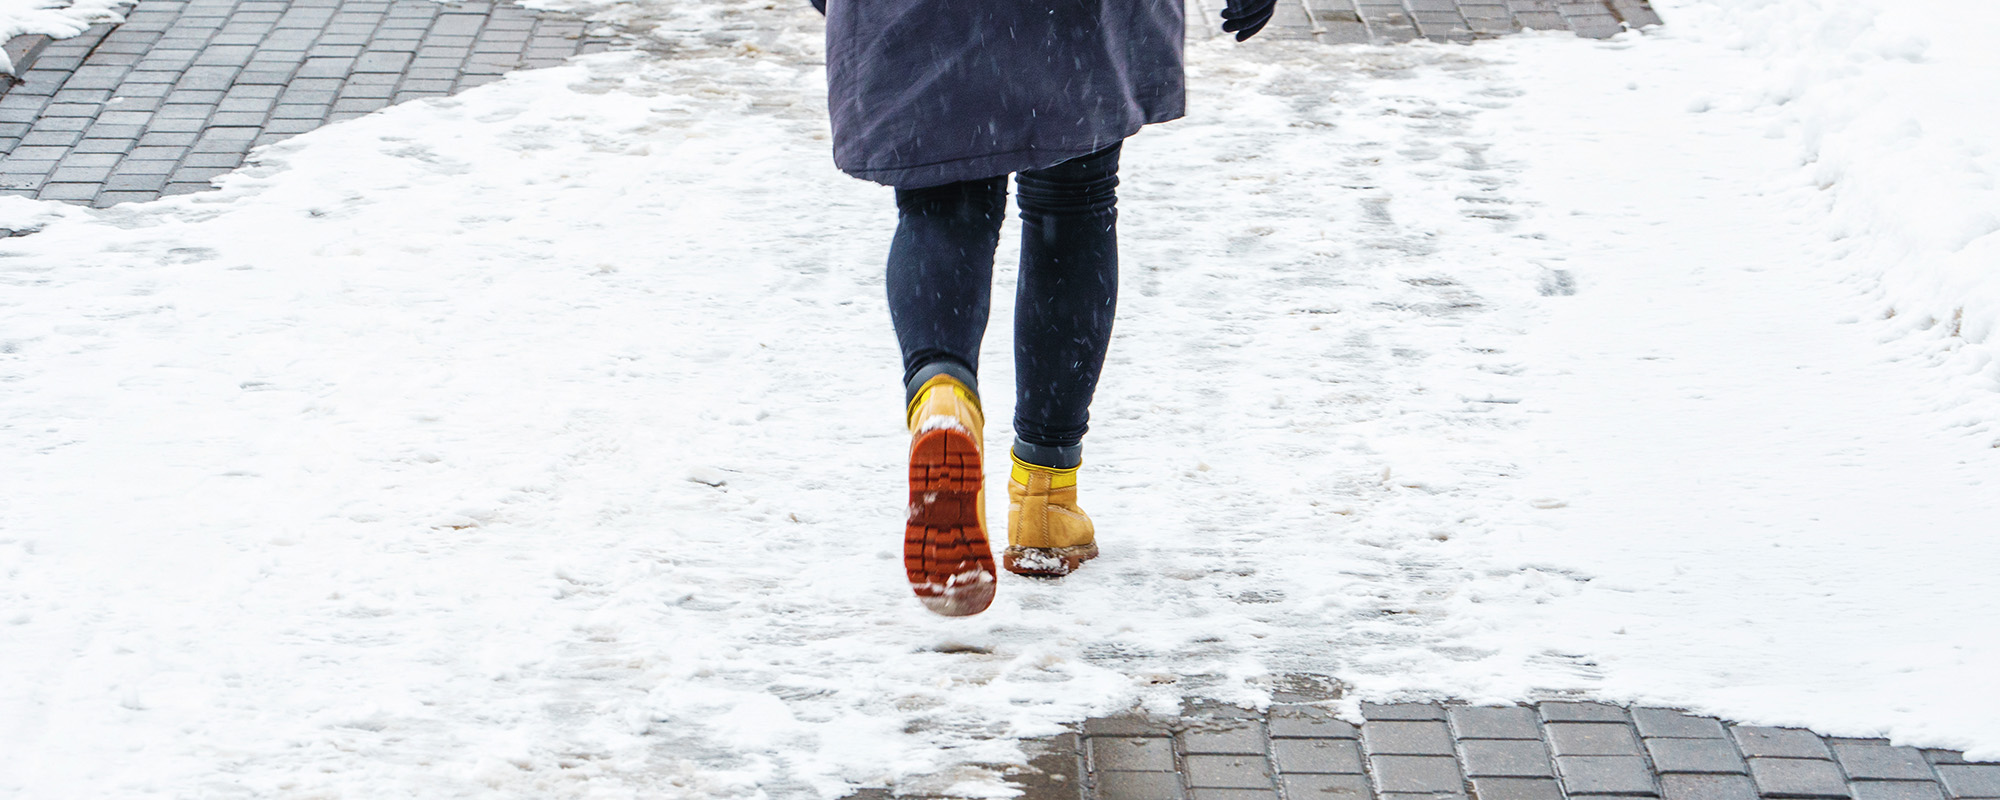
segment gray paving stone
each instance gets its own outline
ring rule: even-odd
[[[295,79],[284,88],[281,102],[332,102],[345,83],[339,79]]]
[[[121,87],[118,96],[125,100],[145,99],[154,100],[165,96],[172,91],[172,84],[134,84],[128,83]]]
[[[1935,768],[1948,794],[1954,799],[1973,798],[2000,798],[2000,764],[1977,764],[1941,765]]]
[[[1434,703],[1411,703],[1389,704],[1362,703],[1363,717],[1367,720],[1446,720],[1443,707]]]
[[[68,148],[59,146],[23,146],[18,147],[8,154],[9,160],[38,161],[47,161],[53,163],[68,154]]]
[[[1475,795],[1481,800],[1565,800],[1558,781],[1551,779],[1533,778],[1482,777],[1474,776],[1472,780]]]
[[[1190,787],[1223,788],[1265,788],[1275,786],[1269,763],[1260,755],[1186,755],[1184,759],[1186,777]]]
[[[102,182],[103,188],[110,191],[141,191],[158,192],[169,182],[169,175],[163,174],[130,174],[112,175]]]
[[[1447,724],[1441,721],[1421,720],[1391,720],[1371,720],[1362,727],[1363,741],[1369,753],[1401,755],[1450,755],[1453,751],[1451,735]]]
[[[300,104],[284,103],[276,106],[270,115],[272,120],[301,119],[319,120],[325,118],[332,104]]]
[[[1944,800],[1945,796],[1941,786],[1934,781],[1925,780],[1921,781],[1858,781],[1849,785],[1855,800]]]
[[[83,134],[89,138],[131,138],[135,140],[146,131],[146,127],[141,124],[107,124],[101,119],[93,123]]]
[[[1734,726],[1731,730],[1742,753],[1748,757],[1806,758],[1831,759],[1832,753],[1816,734],[1806,730],[1755,726]]]
[[[181,132],[170,133],[166,132],[150,132],[136,139],[135,148],[169,148],[184,149],[195,143],[199,137],[197,134]]]
[[[1331,716],[1331,712],[1311,706],[1275,706],[1267,724],[1272,737],[1325,738],[1337,738],[1356,739],[1361,735],[1357,726]]]
[[[182,160],[183,167],[214,167],[230,169],[240,166],[244,158],[243,154],[231,153],[191,153]]]
[[[1559,756],[1617,756],[1641,754],[1638,738],[1630,726],[1620,723],[1551,722],[1545,726],[1553,752]]]
[[[260,126],[266,121],[268,116],[267,112],[247,111],[237,112],[217,112],[210,118],[210,122],[215,125],[226,126]]]
[[[343,77],[349,73],[354,62],[354,58],[326,58],[315,57],[307,59],[294,76],[304,78],[332,78]]]
[[[169,102],[161,107],[153,114],[154,118],[187,118],[204,119],[214,111],[214,105],[210,103],[175,103]]]
[[[1533,709],[1524,707],[1482,707],[1460,706],[1449,709],[1450,721],[1454,732],[1458,737],[1468,739],[1539,739],[1541,735],[1540,726]]]
[[[1208,728],[1191,728],[1182,732],[1180,737],[1184,752],[1191,754],[1264,754],[1268,740],[1262,724],[1254,722]]]
[[[0,138],[17,138],[17,146],[57,146],[66,148],[73,145],[82,138],[83,133],[78,131],[67,131],[48,130],[44,131],[31,131],[16,137],[10,137],[0,134]]]
[[[1725,738],[1726,732],[1719,721],[1711,718],[1688,715],[1675,710],[1652,708],[1634,708],[1631,713],[1635,724],[1641,736],[1651,738]]]
[[[394,84],[378,84],[374,85],[357,83],[346,86],[342,90],[336,101],[355,98],[366,99],[386,99],[393,96],[395,89]]]
[[[99,185],[95,183],[45,183],[39,191],[38,198],[44,200],[87,201],[94,198],[99,190]]]
[[[254,69],[243,72],[235,81],[235,85],[259,85],[282,86],[288,83],[295,71],[288,69],[277,70],[265,69]]]
[[[1757,800],[1756,786],[1746,775],[1716,775],[1668,774],[1659,777],[1664,800]]]
[[[1555,777],[1554,768],[1547,748],[1538,740],[1466,740],[1459,743],[1463,750],[1466,775],[1474,777]]]
[[[139,83],[173,83],[178,81],[182,74],[180,70],[135,70],[125,76],[124,85]]]
[[[113,96],[113,92],[107,89],[86,89],[64,88],[51,97],[51,102],[58,103],[77,103],[100,104],[108,103]]]
[[[1315,739],[1273,739],[1270,745],[1276,768],[1282,773],[1360,774],[1364,772],[1359,743],[1349,739],[1319,738]]]
[[[95,117],[102,108],[99,104],[64,103],[51,103],[41,111],[41,116],[52,117],[76,116],[87,117]]]
[[[1926,781],[1934,779],[1932,769],[1919,750],[1910,747],[1846,744],[1833,744],[1832,749],[1836,758],[1849,778],[1855,780],[1915,780]]]
[[[73,153],[61,161],[61,167],[112,167],[123,157],[119,154],[83,154]]]
[[[1371,790],[1366,777],[1358,774],[1350,775],[1323,775],[1287,774],[1280,777],[1280,784],[1287,800],[1370,800]],[[1523,798],[1520,800],[1546,800],[1543,798]]]
[[[190,168],[185,166],[175,170],[167,181],[171,183],[192,183],[211,184],[214,178],[232,171],[224,168]]]
[[[162,181],[173,172],[177,165],[176,160],[145,160],[128,158],[115,167],[111,180],[115,180],[122,176],[154,175],[161,176]]]
[[[322,126],[323,122],[317,118],[312,119],[274,119],[266,123],[264,127],[265,132],[275,134],[297,134],[311,131]]]
[[[1178,775],[1172,772],[1102,772],[1095,776],[1094,796],[1101,800],[1183,800],[1185,795]]]
[[[163,99],[165,104],[180,104],[213,105],[219,102],[227,93],[223,90],[216,90],[181,88],[177,88]]]
[[[225,96],[225,101],[247,98],[259,98],[270,99],[275,98],[283,92],[285,87],[276,87],[261,85],[238,85],[232,87]]]
[[[157,118],[148,125],[148,131],[165,132],[199,132],[206,126],[206,120],[198,118]]]
[[[86,138],[67,150],[71,154],[122,154],[128,152],[134,148],[135,144],[133,140],[124,138],[114,139],[92,139]]]
[[[245,97],[235,96],[232,92],[232,96],[226,97],[214,108],[218,113],[235,112],[255,112],[266,113],[277,104],[275,97]]]
[[[1777,758],[1753,757],[1748,760],[1751,774],[1762,796],[1769,797],[1844,798],[1851,796],[1841,770],[1830,760],[1799,758]]]
[[[1120,770],[1153,771],[1170,771],[1175,769],[1171,739],[1154,737],[1106,737],[1092,736],[1087,739],[1086,751],[1091,769],[1095,771]]]
[[[334,103],[329,116],[344,114],[363,114],[386,108],[389,104],[387,98],[346,97],[338,100]]]
[[[253,46],[241,45],[222,45],[211,42],[194,61],[195,66],[226,65],[239,66],[248,61],[257,48]]]
[[[1728,739],[1679,739],[1659,738],[1646,740],[1646,746],[1657,770],[1663,773],[1702,773],[1747,774],[1747,765]]]
[[[400,99],[403,94],[414,92],[421,92],[439,94],[447,94],[456,81],[450,79],[434,80],[413,80],[403,81],[398,88],[396,96]]]
[[[51,160],[33,160],[8,158],[0,160],[0,175],[17,176],[33,176],[38,180],[52,172],[56,167],[58,162]]]
[[[1468,796],[1462,792],[1456,793],[1436,792],[1432,793],[1384,793],[1380,795],[1381,800],[1469,800]]]
[[[1568,756],[1556,758],[1562,784],[1570,795],[1652,795],[1656,793],[1652,774],[1641,756]]]
[[[101,183],[109,177],[111,170],[110,166],[90,167],[58,166],[48,177],[49,182],[78,183]]]
[[[1440,756],[1377,755],[1370,758],[1378,786],[1385,793],[1462,793],[1464,784],[1455,758]]]
[[[1960,764],[1965,763],[1962,751],[1939,749],[1921,749],[1925,756],[1926,760],[1934,765],[1951,764]]]
[[[1210,788],[1197,787],[1191,790],[1192,800],[1280,800],[1276,789]]]
[[[217,144],[239,145],[243,142],[255,139],[261,132],[258,128],[220,127],[212,127],[203,131],[199,141],[195,143],[194,150],[198,152],[216,152],[203,146]]]
[[[1628,722],[1627,712],[1619,706],[1590,702],[1558,702],[1553,701],[1541,703],[1538,707],[1541,717],[1548,722]]]
[[[352,71],[359,73],[399,73],[407,67],[412,57],[409,53],[393,52],[369,52],[363,54],[354,62]]]

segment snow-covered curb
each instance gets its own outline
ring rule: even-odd
[[[117,8],[124,4],[124,0],[76,0],[58,5],[64,0],[0,0],[0,43],[11,43],[18,37],[39,35],[55,39],[62,39],[77,35],[92,25],[104,22],[116,22],[123,19]],[[11,75],[19,74],[12,58],[4,52],[0,52],[0,73]]]

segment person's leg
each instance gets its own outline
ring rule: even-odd
[[[970,383],[977,372],[980,346],[989,318],[993,261],[1006,204],[1006,177],[999,177],[917,189],[896,189],[899,223],[890,247],[886,280],[891,315],[903,356],[906,393],[913,393],[926,378],[943,370]]]
[[[897,192],[899,224],[890,252],[886,282],[891,312],[903,354],[907,421],[912,437],[909,462],[909,512],[905,535],[905,566],[912,589],[929,609],[944,615],[978,614],[992,602],[995,572],[985,528],[982,455],[983,415],[975,386],[979,347],[987,321],[993,259],[1005,204],[1005,177]]]
[[[1087,428],[1088,410],[1101,370],[1113,324],[1118,278],[1115,194],[1120,145],[1045,169],[1020,173],[1018,180],[1023,234],[1014,334],[1017,377],[1016,452],[1033,462],[1061,468],[1075,467],[1080,456],[1079,444]]]
[[[1118,272],[1116,229],[1116,175],[1121,146],[1114,146],[1046,169],[1022,172],[1017,178],[1019,202],[1024,225],[1015,324],[1017,400],[1010,499],[1008,569],[1025,574],[1062,575],[1097,554],[1092,523],[1076,504],[1076,470],[1081,464],[1081,440],[1087,429],[1088,410],[1105,357],[1114,318]]]

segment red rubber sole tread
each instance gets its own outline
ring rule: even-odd
[[[904,546],[905,571],[914,593],[934,612],[950,616],[975,615],[989,606],[993,596],[995,570],[990,545],[981,525],[977,505],[984,479],[979,447],[964,430],[940,429],[921,433],[911,445],[909,472],[910,507]]]

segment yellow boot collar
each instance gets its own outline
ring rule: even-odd
[[[1049,477],[1049,488],[1056,489],[1073,487],[1077,485],[1077,474],[1081,466],[1061,469],[1031,464],[1010,453],[1012,464],[1011,480],[1025,486],[1030,484],[1032,475],[1041,474]]]

